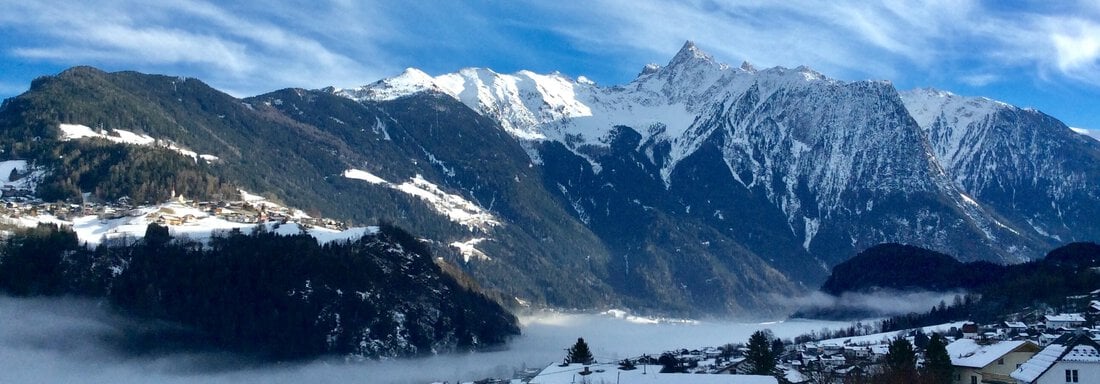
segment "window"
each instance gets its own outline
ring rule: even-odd
[[[971,376],[970,379],[970,384],[978,384],[978,380],[977,376]]]
[[[1078,370],[1074,369],[1075,370],[1071,370],[1067,369],[1066,371],[1065,369],[1065,374],[1066,382],[1069,383],[1075,383],[1079,382]]]
[[[1004,365],[1004,359],[1002,358],[998,360],[998,365]]]

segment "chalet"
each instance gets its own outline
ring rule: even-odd
[[[947,351],[954,367],[954,384],[1007,383],[1013,382],[1010,373],[1041,350],[1037,345],[1029,341],[1004,341],[989,343],[983,343],[970,339],[961,339],[947,345]]]
[[[1042,350],[1010,374],[1019,384],[1077,383],[1100,383],[1100,345],[1082,333],[1068,333],[1063,335]]]
[[[778,380],[773,376],[751,375],[726,375],[704,374],[660,373],[662,367],[658,365],[639,365],[630,369],[620,369],[618,364],[595,364],[591,365],[571,364],[563,366],[558,364],[551,364],[528,382],[532,384],[605,383],[633,384],[637,383],[688,384],[778,384]]]
[[[979,329],[976,323],[968,322],[962,325],[961,330],[963,338],[970,339],[974,339],[978,338],[979,333]]]
[[[1085,323],[1085,317],[1078,313],[1067,313],[1069,314],[1048,315],[1044,316],[1045,323],[1047,330],[1052,330],[1062,328],[1074,328],[1079,327]]]

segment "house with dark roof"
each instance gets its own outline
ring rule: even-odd
[[[1055,340],[1010,374],[1019,384],[1083,383],[1100,383],[1100,344],[1090,339],[1086,333],[1067,333]]]
[[[1030,341],[1025,340],[1009,341],[983,342],[971,339],[960,339],[947,345],[947,351],[954,367],[954,384],[961,384],[1000,383],[1009,384],[1016,382],[1010,375],[1015,369],[1027,361],[1041,349]]]

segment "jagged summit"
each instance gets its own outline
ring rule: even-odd
[[[850,251],[885,240],[934,245],[953,253],[958,232],[920,233],[918,220],[907,219],[869,225],[876,228],[886,224],[891,236],[872,231],[826,229],[843,213],[856,221],[869,214],[911,216],[910,210],[927,210],[946,226],[973,228],[999,261],[1020,261],[1043,242],[1018,233],[1029,231],[1054,240],[1069,238],[1067,234],[1053,234],[1052,224],[1004,224],[973,196],[992,183],[964,160],[978,153],[969,150],[985,142],[967,128],[974,124],[995,129],[987,122],[1001,121],[1005,124],[1044,117],[991,99],[964,97],[932,88],[899,93],[889,81],[840,82],[805,66],[758,69],[746,61],[736,68],[717,61],[688,40],[666,65],[648,64],[631,83],[607,88],[575,80],[557,73],[542,75],[528,71],[500,75],[487,69],[466,69],[432,78],[429,86],[395,86],[399,84],[426,84],[430,78],[409,73],[364,88],[379,88],[359,93],[373,99],[435,87],[481,114],[498,121],[507,133],[525,142],[533,163],[541,163],[545,155],[538,150],[539,143],[559,143],[600,175],[606,165],[595,153],[609,148],[626,126],[640,135],[638,146],[652,164],[656,179],[667,189],[676,189],[678,175],[706,152],[723,160],[736,184],[763,195],[792,233],[789,240],[820,259],[809,262],[828,265]],[[898,208],[897,213],[884,210],[878,201],[855,203],[848,191],[870,188],[878,193],[904,195],[933,202],[922,208]],[[1048,132],[1061,135],[1053,124],[1043,123]],[[842,148],[875,148],[854,154]],[[978,175],[974,183],[959,184],[971,174]],[[1085,174],[1074,170],[1066,178],[1081,178]],[[832,250],[815,252],[815,243]],[[981,170],[1000,165],[982,163]]]
[[[715,62],[713,57],[700,49],[696,45],[693,41],[688,40],[671,60],[668,67],[672,67],[684,63],[692,61],[704,61],[713,63]]]

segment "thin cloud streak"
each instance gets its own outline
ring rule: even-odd
[[[932,1],[918,3],[891,0],[886,3],[790,1],[781,4],[767,3],[716,4],[711,2],[638,2],[626,0],[603,0],[583,4],[555,4],[542,7],[560,14],[578,15],[574,20],[566,20],[555,30],[587,45],[604,46],[626,45],[636,50],[658,55],[687,39],[694,40],[710,52],[732,63],[744,59],[762,66],[794,66],[807,64],[832,76],[853,79],[869,77],[915,82],[928,76],[945,76],[967,84],[982,86],[1008,79],[1019,79],[1022,72],[1047,81],[1075,81],[1100,86],[1100,27],[1095,4],[1090,8],[1087,2],[1072,7],[1081,11],[1049,15],[1034,11],[999,11],[977,1]]]
[[[19,58],[76,64],[90,62],[132,66],[136,64],[153,70],[170,69],[177,66],[190,67],[206,80],[221,88],[240,89],[250,92],[265,92],[281,86],[316,86],[378,76],[378,71],[328,47],[320,41],[297,33],[292,26],[283,26],[263,21],[254,21],[209,3],[198,1],[169,2],[148,4],[120,0],[103,5],[72,2],[58,4],[29,2],[15,6],[1,22],[37,31],[47,37],[13,44],[8,53]],[[365,30],[355,34],[361,56],[369,56],[372,44]]]
[[[10,58],[64,65],[87,64],[197,77],[241,97],[285,87],[357,86],[394,74],[408,66],[451,72],[463,66],[478,66],[510,71],[521,69],[570,71],[609,85],[626,81],[646,62],[663,62],[685,40],[693,40],[722,61],[735,65],[744,59],[759,67],[808,65],[836,79],[889,79],[903,87],[955,84],[979,88],[1031,79],[1041,84],[1100,87],[1100,7],[1094,2],[1031,4],[1025,9],[1000,9],[1001,4],[976,0],[886,1],[874,4],[856,1],[820,2],[804,0],[781,2],[753,2],[597,0],[582,3],[527,0],[504,4],[452,3],[406,4],[341,1],[313,3],[221,4],[206,0],[182,0],[148,3],[131,0],[117,0],[96,4],[57,1],[13,2],[0,17],[0,28],[15,34],[2,53]]]

